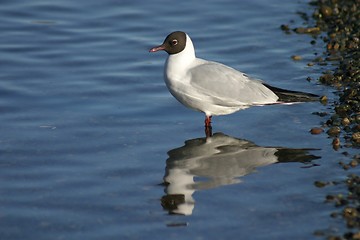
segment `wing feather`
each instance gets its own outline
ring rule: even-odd
[[[261,81],[249,78],[243,73],[219,63],[213,62],[205,62],[204,64],[198,65],[189,71],[191,81],[190,84],[193,88],[197,90],[199,94],[204,96],[214,104],[222,106],[256,105],[257,104],[267,104],[276,102],[278,98],[272,91],[263,85]]]

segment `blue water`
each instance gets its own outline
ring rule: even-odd
[[[314,136],[307,131],[325,120],[311,113],[331,110],[317,102],[287,106],[272,106],[248,109],[231,115],[213,118],[214,137],[206,140],[203,127],[204,116],[180,105],[168,92],[163,82],[162,74],[166,53],[149,54],[150,47],[160,44],[168,33],[175,30],[185,31],[192,37],[198,56],[227,64],[279,87],[315,93],[333,98],[332,89],[305,80],[309,75],[314,76],[321,74],[321,67],[308,68],[305,64],[312,59],[315,51],[309,44],[310,36],[287,35],[278,28],[291,20],[298,24],[303,22],[296,12],[300,9],[311,11],[306,1],[259,0],[253,1],[209,1],[196,3],[185,1],[172,2],[159,0],[149,2],[133,1],[5,1],[1,3],[0,42],[0,239],[266,239],[314,239],[313,232],[319,229],[339,229],[337,220],[329,218],[332,207],[323,203],[327,190],[314,188],[313,181],[342,179],[342,172],[337,167],[337,162],[345,157],[339,152],[333,151],[326,134]],[[280,161],[275,154],[285,148],[289,154],[304,148],[311,149],[299,154],[311,157],[305,159],[287,155]],[[290,55],[301,55],[305,58],[297,63],[290,59]]]

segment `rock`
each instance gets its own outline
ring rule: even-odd
[[[360,143],[360,132],[356,132],[352,134],[352,140],[357,143]]]
[[[326,5],[322,5],[324,6],[321,6],[320,11],[322,15],[322,16],[326,18],[331,16],[333,11],[332,12],[332,8]]]
[[[358,166],[359,162],[358,161],[353,159],[354,160],[351,160],[349,164],[351,167],[355,167]]]
[[[290,33],[290,29],[288,25],[282,24],[280,27],[282,31],[283,31],[288,34]]]
[[[338,150],[340,147],[340,139],[338,138],[334,138],[332,142],[333,148],[334,150]]]
[[[347,126],[350,125],[351,121],[350,123],[350,120],[346,117],[342,119],[341,123],[343,126]]]
[[[341,130],[340,127],[334,126],[335,127],[331,127],[327,132],[328,135],[333,136],[338,136]]]
[[[343,214],[345,218],[356,218],[358,216],[358,212],[355,208],[351,207],[347,207],[343,210]]]
[[[360,238],[360,231],[359,231],[355,233],[353,233],[352,238],[355,240],[359,240]]]
[[[325,131],[321,128],[319,127],[315,127],[311,129],[310,132],[310,133],[314,135],[320,134]]]
[[[328,100],[327,96],[321,96],[320,98],[320,102],[325,105],[326,105]]]
[[[321,188],[325,187],[326,186],[330,184],[327,182],[319,181],[315,181],[314,184],[316,187]]]
[[[334,75],[332,74],[326,73],[328,74],[322,74],[324,75],[320,76],[319,81],[324,84],[329,85],[333,83],[334,81]]]
[[[296,28],[294,31],[297,33],[302,34],[316,34],[320,33],[320,28],[318,27],[308,27],[310,28],[298,27],[300,28]]]
[[[295,61],[303,60],[302,59],[302,57],[298,55],[294,55],[290,57]]]

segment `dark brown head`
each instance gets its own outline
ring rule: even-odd
[[[169,54],[176,54],[184,50],[186,45],[186,35],[184,32],[178,31],[174,31],[176,32],[173,32],[167,36],[162,45],[155,47],[150,49],[149,52],[156,52],[160,50],[164,50],[165,51]]]

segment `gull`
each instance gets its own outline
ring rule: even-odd
[[[211,128],[211,120],[212,116],[223,115],[229,114],[254,106],[260,106],[276,104],[284,104],[314,101],[318,100],[318,96],[313,94],[295,91],[287,90],[271,86],[260,80],[251,78],[246,74],[220,63],[206,60],[196,57],[193,43],[189,35],[181,31],[176,31],[169,34],[161,45],[151,48],[148,52],[156,52],[162,50],[168,53],[164,69],[164,77],[166,85],[172,95],[181,103],[187,107],[205,113],[205,128]]]

